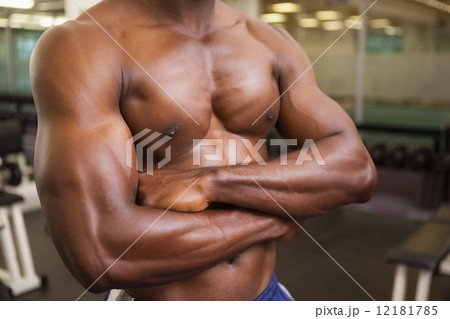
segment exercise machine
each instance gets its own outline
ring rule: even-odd
[[[7,185],[16,185],[20,184],[21,178],[21,172],[17,165],[13,163],[8,163],[5,159],[7,155],[17,153],[21,151],[21,127],[19,122],[14,120],[2,120],[0,123],[0,223],[0,239],[6,267],[5,269],[0,268],[0,281],[9,288],[12,296],[17,296],[42,287],[44,280],[36,274],[22,211],[21,206],[23,199],[21,196],[3,191],[3,187]]]

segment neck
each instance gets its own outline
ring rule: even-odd
[[[141,0],[151,7],[152,10],[158,14],[163,19],[178,23],[194,31],[205,31],[210,25],[214,15],[216,0]]]

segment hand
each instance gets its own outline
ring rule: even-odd
[[[143,173],[139,174],[139,181],[137,195],[137,203],[143,206],[162,209],[169,209],[173,211],[188,212],[197,212],[205,210],[208,206],[210,202],[207,196],[207,192],[210,188],[208,184],[211,179],[207,174],[207,170],[203,169],[197,170],[158,170],[153,176]]]
[[[284,224],[285,228],[285,232],[284,233],[277,241],[285,243],[289,242],[302,232],[302,228],[299,226],[302,226],[304,221],[305,220],[297,220],[298,224],[293,221],[292,219],[288,218],[289,219],[284,218],[280,218],[281,220],[280,222]]]

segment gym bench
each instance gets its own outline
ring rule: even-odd
[[[418,268],[419,272],[415,296],[415,300],[420,301],[424,301],[428,300],[432,277],[435,274],[450,275],[450,207],[440,209],[431,220],[426,223],[418,230],[397,247],[390,252],[387,257],[388,262],[397,264],[395,273],[392,296],[392,301],[400,301],[405,300],[407,287],[407,276],[408,268]]]
[[[0,192],[0,239],[5,260],[6,269],[0,268],[0,280],[5,286],[9,287],[12,295],[17,296],[39,288],[43,285],[40,277],[36,275],[22,212],[20,204],[23,200],[20,196],[3,192]]]

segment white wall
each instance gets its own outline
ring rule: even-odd
[[[415,101],[419,103],[432,103],[436,102],[450,105],[450,51],[435,52],[434,48],[436,39],[433,33],[436,29],[430,26],[426,26],[409,23],[404,23],[402,27],[404,31],[403,52],[392,54],[368,54],[366,64],[365,93],[367,98],[371,99],[407,101]],[[357,52],[356,31],[349,31],[315,64],[314,68],[320,87],[328,94],[338,97],[352,97],[355,93],[355,81]],[[341,35],[343,31],[328,32],[318,29],[302,30],[298,29],[294,35],[307,53],[312,62],[318,57]]]
[[[450,53],[406,53],[404,54],[380,55],[368,55],[365,85],[366,89],[366,97],[370,99],[393,100],[423,103],[432,103],[437,102],[450,104]],[[340,97],[349,97],[354,96],[356,64],[356,54],[330,54],[323,57],[314,67],[319,85],[327,94]]]

